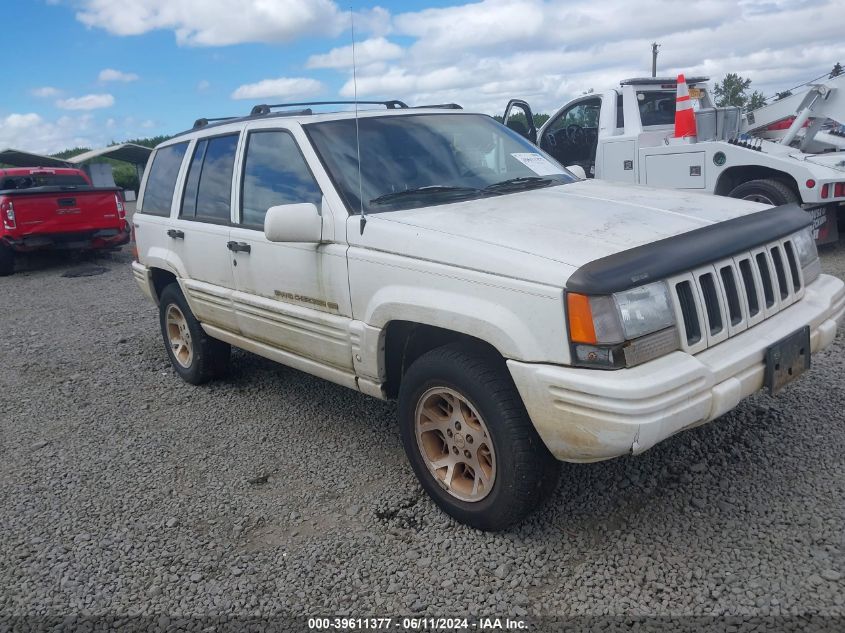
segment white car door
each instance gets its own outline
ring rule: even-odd
[[[184,179],[176,218],[171,223],[171,229],[168,233],[172,243],[171,251],[181,275],[183,288],[192,310],[200,321],[232,331],[239,331],[232,297],[235,285],[228,242],[230,243],[232,187],[239,135],[235,132],[199,139],[193,144],[191,156]]]
[[[285,128],[259,128],[249,131],[243,145],[237,218],[231,230],[230,239],[236,245],[232,258],[236,289],[234,298],[238,323],[242,334],[251,340],[283,352],[281,359],[289,361],[287,354],[352,375],[352,356],[349,327],[351,314],[349,295],[345,244],[333,242],[333,218],[319,186],[293,134]],[[313,202],[323,215],[323,243],[271,242],[266,239],[263,229],[265,214],[271,206]]]

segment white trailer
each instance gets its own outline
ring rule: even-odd
[[[698,138],[690,140],[673,138],[677,81],[673,78],[639,78],[622,81],[617,89],[583,95],[564,105],[537,131],[529,105],[523,100],[510,100],[505,112],[504,123],[534,142],[564,165],[583,167],[586,177],[670,188],[693,190],[755,201],[774,206],[797,202],[813,215],[815,235],[820,244],[838,239],[837,219],[845,207],[845,140],[838,125],[845,123],[845,75],[807,86],[807,90],[742,115],[738,108],[714,108],[703,76],[687,79],[695,106]],[[783,130],[772,132],[779,122]]]

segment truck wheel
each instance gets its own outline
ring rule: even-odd
[[[729,193],[729,197],[743,199],[770,205],[775,206],[799,202],[799,198],[793,190],[782,182],[774,179],[759,179],[749,181],[741,184],[736,187]]]
[[[173,368],[186,382],[196,385],[203,384],[214,378],[222,376],[228,371],[231,349],[229,344],[214,339],[206,334],[191,311],[178,284],[172,283],[163,290],[160,297],[160,322],[163,339]]]
[[[399,418],[401,438],[410,463],[421,485],[442,510],[457,520],[478,529],[491,531],[503,529],[520,521],[543,502],[555,489],[559,472],[559,463],[549,452],[536,432],[502,360],[493,354],[480,352],[463,345],[450,345],[426,353],[413,363],[402,380],[399,396]]]
[[[0,244],[0,276],[7,276],[13,274],[14,270],[14,252],[7,245]]]

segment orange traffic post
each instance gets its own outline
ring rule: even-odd
[[[683,72],[677,77],[677,88],[675,122],[674,137],[679,138],[695,138],[697,134],[694,111],[687,84]]]

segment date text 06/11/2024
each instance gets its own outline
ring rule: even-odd
[[[524,620],[507,618],[489,617],[483,617],[473,620],[466,618],[412,617],[395,618],[385,617],[334,617],[320,618],[308,618],[308,629],[318,631],[352,631],[383,630],[418,631],[453,631],[464,630],[487,631],[512,630],[528,630],[528,624]]]

